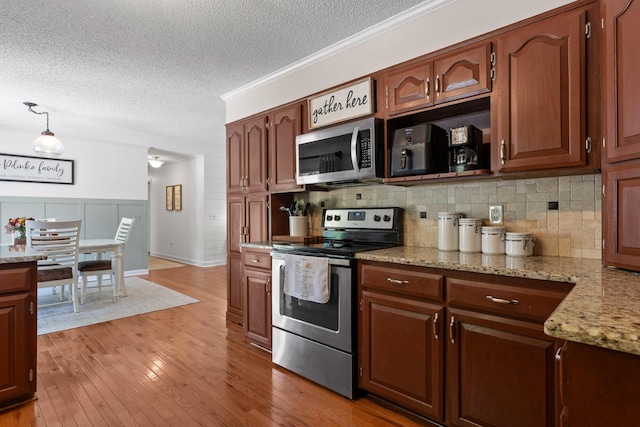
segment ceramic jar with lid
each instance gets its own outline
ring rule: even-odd
[[[474,218],[459,218],[459,251],[465,253],[481,252],[482,246],[481,230],[482,226],[482,219]]]
[[[535,244],[535,240],[534,236],[530,233],[524,233],[506,232],[506,255],[511,256],[531,256],[533,253],[533,249]]]
[[[459,224],[458,222],[462,215],[460,213],[448,212],[438,212],[438,249],[442,251],[457,251],[459,247]]]
[[[506,228],[499,226],[483,226],[481,231],[482,237],[482,254],[494,255],[505,254],[506,248],[506,244],[505,240],[506,236]]]

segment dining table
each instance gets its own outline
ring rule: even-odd
[[[118,295],[123,296],[127,296],[127,292],[124,277],[124,260],[123,255],[125,242],[115,239],[107,239],[101,238],[99,239],[81,239],[79,242],[79,247],[78,252],[81,254],[96,254],[97,259],[102,259],[104,253],[113,253],[113,261],[115,281],[114,285],[118,291]]]

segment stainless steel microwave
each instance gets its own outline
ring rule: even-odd
[[[381,182],[383,167],[383,158],[381,149],[380,126],[379,120],[372,117],[365,119],[315,131],[300,135],[296,137],[296,184],[316,184],[326,186],[341,186]]]

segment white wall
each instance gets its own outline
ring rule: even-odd
[[[0,196],[44,197],[143,200],[147,200],[147,147],[109,144],[96,141],[76,140],[60,137],[66,149],[60,158],[74,160],[74,185],[47,184],[0,181]],[[39,135],[13,132],[0,129],[0,153],[7,154],[36,156],[32,149],[32,142]]]
[[[357,78],[480,35],[571,2],[570,0],[454,0],[442,7],[403,24],[388,29],[346,49],[337,50],[330,56],[312,63],[294,72],[279,72],[277,78],[265,78],[265,84],[254,83],[247,86],[247,91],[240,88],[226,96],[226,119],[228,123],[313,94]]]
[[[204,250],[205,233],[203,229],[204,219],[204,184],[205,180],[204,167],[204,156],[200,155],[185,160],[168,163],[157,169],[150,169],[149,178],[150,251],[151,255],[199,266],[209,265],[210,261],[205,259]],[[166,211],[166,186],[182,185],[182,210]]]

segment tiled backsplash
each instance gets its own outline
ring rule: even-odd
[[[405,209],[403,234],[405,245],[423,247],[437,247],[438,235],[437,217],[439,212],[459,212],[470,218],[483,218],[488,224],[489,205],[503,205],[504,225],[508,231],[532,233],[536,237],[535,255],[541,255],[596,259],[601,259],[601,176],[597,174],[517,180],[492,180],[463,183],[433,184],[405,187],[386,185],[376,185],[344,188],[325,192],[310,192],[308,196],[313,208],[311,224],[313,234],[320,234],[320,203],[324,202],[326,207],[370,207],[397,206]],[[559,210],[548,210],[548,202],[558,202]],[[426,212],[426,218],[420,218],[420,212]]]

